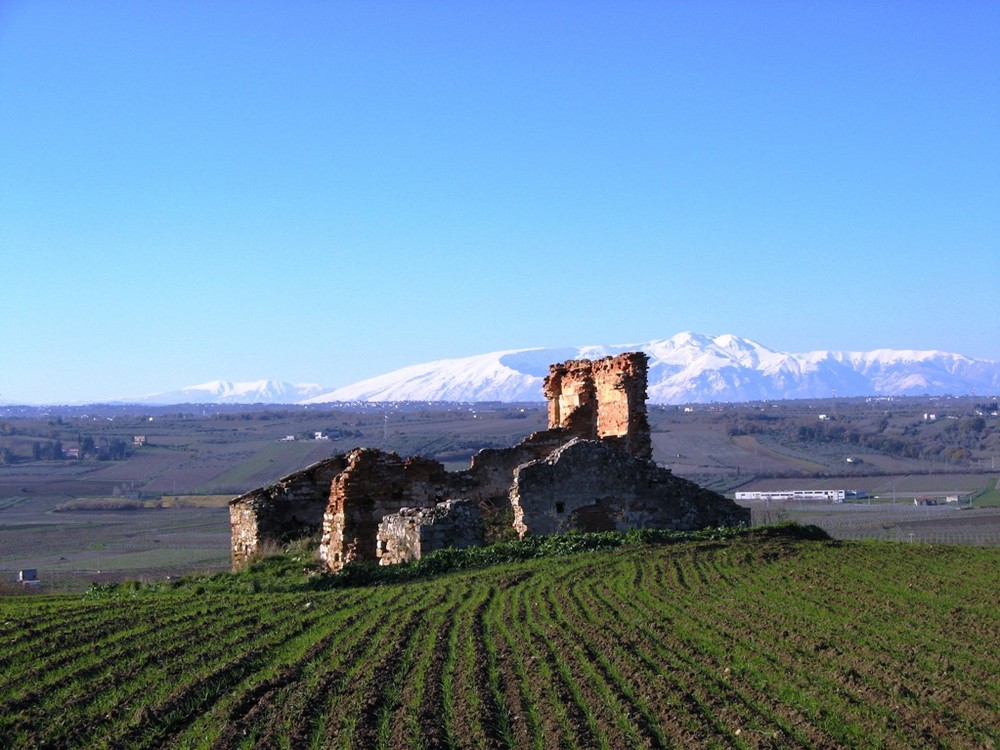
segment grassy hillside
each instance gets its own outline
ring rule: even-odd
[[[327,579],[303,574],[312,561],[307,553],[292,554],[242,573],[156,587],[121,586],[96,589],[86,597],[8,597],[0,600],[0,747],[487,747],[922,747],[989,748],[1000,745],[1000,632],[1000,550],[928,545],[815,541],[787,527],[671,544],[638,544],[635,535],[622,547],[511,562],[399,582],[330,588]],[[481,551],[474,561],[454,556],[437,567],[488,562]]]

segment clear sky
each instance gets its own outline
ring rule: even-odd
[[[686,331],[745,336],[777,350],[937,349],[1000,361],[1000,3],[992,1],[637,2],[416,2],[0,0],[0,400],[25,403],[94,400],[164,391],[213,380],[281,379],[337,387],[402,366],[511,348],[642,342]]]

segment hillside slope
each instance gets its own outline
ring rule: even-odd
[[[311,592],[305,582],[269,592],[269,578],[254,573],[154,592],[120,587],[105,598],[11,597],[0,601],[0,747],[518,747],[834,747],[851,746],[983,748],[997,746],[1000,675],[996,593],[1000,588],[1000,551],[898,544],[805,541],[764,529],[726,541],[631,547],[502,565],[399,584]],[[305,553],[285,563],[300,572]]]

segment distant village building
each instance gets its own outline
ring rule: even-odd
[[[37,569],[21,569],[18,574],[18,581],[25,587],[29,587],[40,586],[41,582],[38,579]]]
[[[143,446],[147,444],[147,439],[145,435],[134,435],[131,443],[135,446]]]

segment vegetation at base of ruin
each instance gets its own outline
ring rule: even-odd
[[[572,533],[567,535],[530,537],[524,540],[511,540],[480,547],[438,550],[418,560],[390,566],[380,566],[375,562],[355,561],[336,574],[328,573],[318,557],[318,543],[316,537],[307,537],[284,544],[266,540],[237,571],[190,575],[176,578],[167,582],[115,581],[93,584],[83,594],[89,598],[149,596],[185,588],[212,593],[285,593],[403,583],[461,570],[477,569],[505,563],[641,544],[669,544],[697,539],[730,537],[749,530],[728,528],[688,532],[637,530],[628,532]],[[774,528],[801,528],[794,524],[783,524]]]
[[[283,546],[270,542],[262,546],[238,572],[187,576],[166,583],[148,584],[134,581],[119,583],[94,584],[84,595],[90,598],[124,596],[128,597],[192,587],[201,592],[228,593],[283,593],[405,583],[458,571],[477,569],[534,559],[557,557],[585,552],[649,545],[664,545],[703,541],[721,541],[747,536],[760,539],[775,537],[794,539],[830,540],[829,536],[819,527],[786,523],[753,529],[732,527],[712,528],[695,531],[677,531],[653,529],[637,529],[621,532],[576,532],[547,536],[531,536],[524,539],[499,542],[490,545],[460,549],[448,548],[435,551],[415,561],[382,567],[375,562],[354,561],[335,574],[325,572],[318,558],[315,538],[302,538]]]
[[[637,529],[621,532],[573,532],[565,534],[541,536],[529,536],[524,539],[499,542],[487,546],[458,549],[449,548],[438,550],[415,561],[391,566],[380,566],[374,563],[353,563],[328,580],[330,585],[339,587],[361,585],[400,583],[462,570],[483,568],[528,560],[563,556],[584,552],[648,545],[662,545],[701,541],[721,541],[747,535],[765,537],[771,534],[803,539],[830,539],[825,532],[814,526],[805,527],[792,523],[752,530],[734,527],[712,528],[695,531],[676,531],[657,529]]]
[[[484,530],[484,541],[488,544],[506,541],[513,541],[519,538],[513,526],[514,515],[511,507],[499,509],[489,505],[484,505],[479,507],[482,514]]]
[[[675,544],[635,544],[459,570],[405,583],[318,590],[268,591],[267,564],[301,570],[312,561],[307,549],[293,550],[229,580],[261,580],[258,593],[184,585],[108,595],[0,598],[0,744],[1,748],[318,747],[373,748],[483,747],[986,748],[1000,744],[1000,633],[997,629],[1000,549],[818,540],[798,527],[780,527]]]

